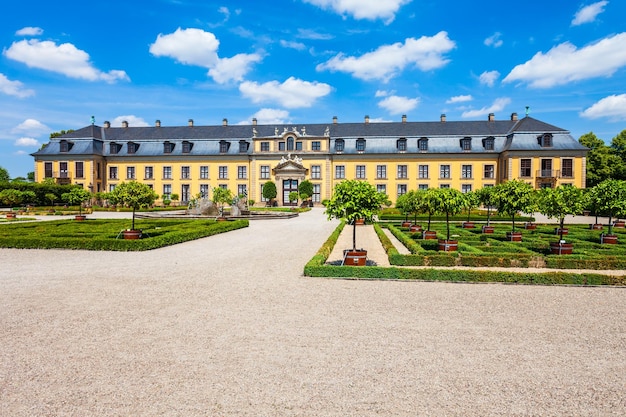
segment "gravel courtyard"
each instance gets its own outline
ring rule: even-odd
[[[509,285],[339,280],[302,277],[303,267],[338,224],[327,220],[319,208],[291,220],[252,221],[249,228],[153,251],[137,253],[0,249],[0,416],[514,416],[623,416],[626,404],[626,288],[588,288]]]

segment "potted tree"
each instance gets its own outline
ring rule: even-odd
[[[586,206],[585,193],[579,188],[572,186],[564,186],[562,185],[555,188],[544,188],[539,192],[538,201],[539,212],[545,215],[549,218],[557,218],[559,221],[559,227],[554,230],[559,234],[559,242],[551,242],[550,249],[552,254],[571,254],[573,251],[573,244],[564,242],[563,236],[568,233],[564,225],[566,215],[574,215],[581,214]]]
[[[474,222],[471,222],[471,210],[477,207],[480,203],[476,192],[471,191],[464,193],[466,204],[465,208],[467,209],[467,221],[462,223],[462,227],[468,229],[475,228]]]
[[[217,188],[213,188],[212,201],[219,209],[219,215],[217,219],[218,221],[222,221],[226,220],[224,213],[224,206],[231,203],[233,199],[233,194],[229,189],[220,187],[215,187]]]
[[[528,213],[533,212],[536,204],[535,192],[532,186],[525,182],[518,180],[512,180],[497,185],[494,193],[494,197],[498,212],[510,216],[512,220],[512,230],[506,234],[508,241],[522,241],[522,233],[515,231],[515,217],[519,212]]]
[[[295,205],[297,206],[297,202],[299,198],[299,193],[295,191],[291,191],[288,196],[290,205],[294,203],[294,202],[296,203]]]
[[[270,207],[274,205],[274,199],[276,198],[277,194],[277,189],[276,184],[272,181],[268,181],[263,185],[262,189],[262,193],[263,197],[267,202],[267,206]]]
[[[616,244],[618,240],[617,234],[613,234],[613,225],[612,221],[613,217],[626,213],[626,181],[611,179],[607,179],[595,186],[590,192],[590,198],[594,206],[602,213],[608,215],[608,234],[600,234],[600,243],[609,244]]]
[[[366,265],[367,254],[367,250],[363,249],[357,249],[356,242],[356,220],[361,218],[371,222],[373,217],[380,212],[382,205],[388,201],[387,196],[383,193],[378,192],[374,186],[367,182],[355,180],[345,180],[335,186],[332,197],[326,204],[326,208],[325,212],[329,219],[336,218],[347,222],[353,224],[352,243],[352,248],[344,250],[344,265],[361,266]]]
[[[173,203],[174,206],[178,206],[178,202],[180,198],[178,194],[174,193],[172,193],[170,198]]]
[[[313,195],[314,188],[313,183],[308,180],[304,180],[299,184],[298,189],[299,195],[303,202],[303,206],[313,207],[313,203],[311,199]]]
[[[465,195],[458,190],[451,188],[441,188],[436,190],[436,207],[437,211],[446,215],[446,239],[439,239],[439,251],[454,251],[458,250],[458,240],[450,240],[450,215],[454,215],[460,213],[468,205],[467,200]]]
[[[487,208],[487,224],[482,226],[482,233],[489,234],[493,234],[495,229],[490,223],[491,210],[494,203],[494,193],[495,187],[490,186],[488,187],[484,187],[476,191],[477,196],[480,204]]]
[[[409,227],[409,232],[422,232],[422,226],[417,223],[417,214],[421,212],[421,206],[425,191],[423,190],[412,190],[407,193],[407,210],[414,215],[413,223]]]
[[[397,198],[396,203],[396,207],[401,213],[405,215],[405,220],[401,223],[401,227],[411,227],[411,222],[407,220],[410,213],[409,198],[412,191],[410,191],[402,195]]]
[[[437,212],[438,193],[438,189],[431,188],[420,192],[417,208],[420,213],[428,214],[428,218],[427,229],[422,232],[423,239],[428,240],[437,239],[437,231],[431,231],[431,221],[432,215]]]
[[[142,207],[152,205],[158,197],[156,193],[148,185],[140,183],[136,181],[130,181],[118,184],[108,195],[109,200],[114,204],[132,208],[132,221],[131,228],[123,231],[123,235],[124,239],[138,239],[142,237],[142,231],[139,229],[135,229],[135,211]]]
[[[81,187],[74,187],[69,192],[61,194],[62,199],[70,205],[78,205],[79,209],[79,214],[75,216],[75,221],[84,221],[86,218],[86,216],[82,214],[82,209],[83,203],[91,198],[91,193],[83,188]]]

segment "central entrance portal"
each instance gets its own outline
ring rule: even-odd
[[[292,192],[298,192],[298,180],[292,179],[284,179],[283,182],[283,206],[296,206],[298,201],[292,202],[289,201],[289,194]]]

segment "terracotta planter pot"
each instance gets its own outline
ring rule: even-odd
[[[487,234],[493,234],[495,230],[495,227],[493,226],[489,226],[483,225],[482,228],[482,233]]]
[[[355,223],[358,227],[358,225],[363,225],[365,224],[365,220],[363,219],[357,219],[356,218]]]
[[[215,220],[219,222],[227,221],[228,220],[224,217],[219,217]]]
[[[6,218],[8,219],[12,219],[16,218],[16,214],[12,212],[10,212],[6,214]]]
[[[123,238],[127,240],[135,240],[140,239],[142,235],[142,231],[138,229],[133,229],[135,230],[124,230],[123,233]]]
[[[506,235],[506,237],[508,241],[517,242],[522,241],[522,233],[520,232],[507,232]]]
[[[422,226],[420,225],[411,225],[409,229],[410,232],[421,232],[422,230]]]
[[[453,251],[457,251],[458,249],[458,242],[457,240],[453,240],[439,239],[438,242],[438,250],[440,251],[444,251],[448,252]]]
[[[75,221],[85,221],[86,219],[86,215],[75,215]]]
[[[613,227],[618,228],[625,228],[626,226],[626,222],[622,221],[615,221]]]
[[[535,223],[525,223],[524,228],[527,230],[535,230],[537,226]]]
[[[402,222],[401,227],[409,227],[411,226],[411,222]]]
[[[603,225],[601,224],[590,224],[590,229],[593,230],[603,230]]]
[[[438,239],[437,238],[437,232],[435,231],[423,231],[423,239],[428,240]]]
[[[555,228],[555,235],[560,235],[561,233],[561,229],[559,228]],[[562,230],[562,234],[565,235],[569,234],[568,233],[568,229],[567,228],[563,228]]]
[[[616,235],[607,235],[603,233],[600,236],[600,243],[603,244],[617,244],[618,242],[618,236]]]
[[[358,250],[346,249],[348,250],[344,250],[344,259],[342,265],[349,266],[365,266],[367,261],[367,251],[362,249]]]
[[[550,244],[550,253],[553,254],[563,255],[568,254],[572,254],[573,252],[573,244],[570,243],[552,242]]]
[[[462,228],[466,229],[470,229],[475,228],[475,224],[472,222],[464,222],[463,221]]]

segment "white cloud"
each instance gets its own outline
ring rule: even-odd
[[[424,36],[418,39],[412,38],[407,38],[404,43],[397,43],[390,45],[384,45],[372,52],[367,53],[359,57],[348,57],[342,54],[337,55],[326,62],[317,66],[318,71],[327,70],[351,73],[354,77],[366,80],[381,80],[385,82],[397,75],[408,66],[412,65],[423,71],[427,71],[439,68],[447,64],[449,60],[443,55],[456,47],[455,43],[448,38],[448,34],[443,31],[432,37]]]
[[[16,61],[21,62],[32,68],[36,68],[59,73],[71,78],[83,79],[90,81],[104,81],[108,83],[113,83],[119,80],[127,81],[130,79],[125,72],[120,70],[114,70],[107,72],[103,72],[95,68],[89,61],[90,57],[86,52],[76,48],[73,44],[67,43],[59,45],[51,41],[42,41],[35,39],[14,42],[9,48],[4,50],[3,54],[7,57]]]
[[[321,98],[329,94],[332,89],[330,85],[323,83],[305,81],[291,77],[281,84],[277,81],[272,81],[261,84],[254,82],[246,81],[240,84],[239,91],[246,97],[250,99],[255,103],[268,102],[278,103],[287,108],[294,108],[311,107],[317,99]]]
[[[611,121],[626,121],[626,94],[619,95],[612,95],[604,98],[595,103],[590,107],[580,113],[581,116],[590,119],[608,118]]]
[[[230,12],[228,8],[224,6],[220,7],[219,6],[218,12],[224,15],[224,20],[225,22],[229,20],[230,16]]]
[[[283,124],[290,123],[289,116],[289,112],[285,110],[269,108],[262,108],[251,117],[257,119],[257,123],[262,125],[277,124]],[[250,124],[249,120],[248,122],[242,122],[242,124]]]
[[[571,23],[572,26],[576,26],[581,25],[585,23],[593,22],[599,14],[603,12],[605,6],[610,2],[606,1],[600,1],[584,7],[579,10],[575,15]]]
[[[17,139],[14,144],[15,146],[26,147],[38,147],[41,145],[40,144],[36,139],[28,137],[24,137]]]
[[[489,37],[484,40],[484,44],[487,46],[492,46],[495,48],[497,48],[503,45],[503,41],[499,38],[501,37],[501,32],[496,32],[491,36]]]
[[[301,51],[306,49],[306,45],[302,43],[293,41],[280,40],[280,45],[285,48],[294,49],[300,51]]]
[[[473,97],[470,95],[460,95],[458,96],[454,96],[447,100],[445,104],[451,104],[465,102],[472,101]]]
[[[300,28],[298,30],[297,37],[302,39],[317,40],[328,40],[333,39],[333,35],[329,34],[325,34],[316,32],[310,29],[306,29]]]
[[[20,98],[24,98],[32,96],[36,93],[31,89],[23,89],[23,83],[19,81],[12,81],[7,78],[4,74],[0,73],[0,92],[8,95],[13,96]]]
[[[566,42],[554,47],[545,54],[539,52],[530,60],[523,64],[518,65],[503,79],[504,83],[518,81],[528,83],[530,87],[547,88],[596,77],[608,77],[626,64],[626,32],[604,39],[594,44],[578,49],[570,43]]]
[[[481,84],[486,85],[492,88],[495,82],[498,78],[499,78],[500,74],[498,71],[494,70],[495,71],[486,71],[482,73],[479,77],[479,80]]]
[[[375,94],[375,97],[385,97],[389,96],[389,95],[394,93],[395,92],[391,92],[383,90],[377,90]]]
[[[38,36],[42,35],[44,31],[41,28],[37,27],[25,27],[21,29],[17,31],[16,31],[15,35],[20,36]]]
[[[231,80],[241,81],[246,73],[250,70],[251,65],[262,60],[262,56],[258,54],[238,54],[231,58],[218,58],[219,41],[213,33],[194,28],[186,29],[178,28],[174,33],[158,35],[156,41],[150,46],[149,50],[155,57],[163,56],[172,58],[182,64],[198,66],[209,69],[208,73],[217,83],[225,83]]]
[[[414,109],[420,102],[419,98],[411,98],[393,95],[392,95],[385,98],[378,103],[378,106],[386,110],[391,114],[399,114],[406,113]]]
[[[497,98],[491,106],[482,108],[477,110],[470,110],[463,112],[461,116],[464,118],[471,118],[488,115],[490,113],[495,113],[503,110],[512,100],[508,98]]]
[[[150,125],[142,118],[132,115],[125,115],[123,116],[119,116],[111,121],[111,126],[116,127],[121,127],[123,121],[128,122],[129,127],[146,127]]]
[[[39,135],[51,132],[50,128],[39,121],[34,119],[26,119],[25,121],[19,124],[19,125],[12,129],[12,133],[18,133],[25,134],[29,136],[39,136]]]
[[[411,2],[411,0],[320,0],[303,0],[306,2],[314,5],[326,10],[330,9],[341,15],[347,14],[352,16],[356,19],[365,19],[372,20],[381,19],[388,24],[392,22],[400,7]]]

